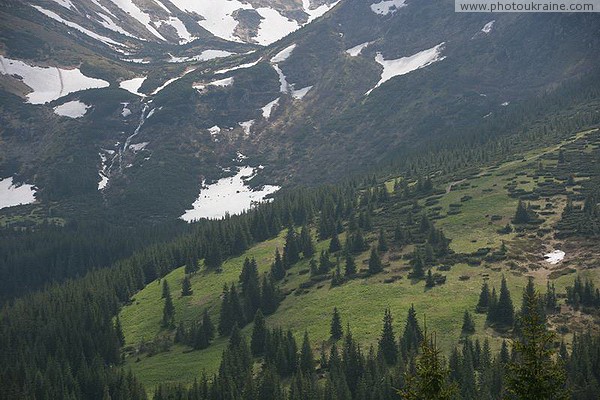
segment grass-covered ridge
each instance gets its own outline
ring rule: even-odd
[[[498,260],[481,258],[475,263],[458,262],[445,272],[446,284],[425,289],[423,280],[416,281],[409,278],[414,244],[401,247],[393,244],[383,256],[384,272],[371,276],[354,278],[337,287],[331,287],[330,278],[310,285],[309,262],[305,258],[290,268],[280,286],[281,291],[287,295],[273,315],[267,317],[267,326],[291,329],[299,341],[307,331],[317,352],[329,336],[329,323],[334,306],[340,311],[344,325],[349,324],[356,339],[366,347],[376,344],[384,309],[389,307],[395,319],[396,333],[401,331],[408,308],[413,303],[421,319],[426,318],[429,329],[443,334],[438,335],[438,343],[446,354],[457,344],[461,336],[462,317],[465,310],[474,311],[483,281],[499,290],[501,277],[506,277],[515,307],[519,307],[521,294],[529,276],[533,277],[538,290],[544,293],[548,279],[555,285],[557,294],[564,294],[567,286],[572,285],[574,268],[582,275],[597,280],[600,276],[600,270],[582,268],[582,251],[578,249],[568,250],[572,243],[554,238],[552,227],[560,220],[566,201],[562,193],[529,201],[544,221],[538,226],[515,227],[520,231],[505,234],[498,232],[513,219],[518,201],[517,192],[533,193],[550,179],[552,168],[556,168],[559,149],[585,142],[597,142],[597,129],[580,133],[558,145],[526,153],[521,159],[486,168],[459,181],[439,182],[437,192],[419,201],[419,206],[452,241],[450,246],[456,253],[471,254],[482,248],[490,248],[491,254],[505,244],[507,258]],[[155,281],[133,297],[133,303],[120,312],[127,348],[126,366],[131,368],[150,391],[160,382],[191,383],[203,371],[215,373],[227,340],[219,337],[207,349],[192,351],[187,346],[175,345],[168,350],[151,356],[134,353],[141,340],[151,341],[169,332],[160,329],[162,311],[161,282]],[[176,320],[188,322],[200,319],[203,309],[208,309],[214,323],[218,322],[221,292],[224,284],[237,282],[245,257],[255,257],[261,274],[270,269],[276,248],[283,249],[285,233],[281,233],[278,237],[255,245],[241,256],[227,260],[219,273],[202,270],[191,277],[193,296],[180,297],[181,281],[184,275],[183,266],[164,277],[171,288],[176,310]],[[372,229],[364,235],[371,244],[377,244],[378,229],[383,227],[391,241],[395,222],[405,211],[395,199],[372,209]],[[504,336],[485,326],[485,314],[474,314],[476,332],[472,338],[489,338],[493,349],[498,349]],[[557,247],[568,251],[565,263],[551,266],[543,260],[543,253]],[[358,270],[367,268],[369,250],[355,256]],[[317,253],[329,247],[329,239],[316,242]],[[241,331],[249,338],[252,327],[251,323]],[[570,331],[564,331],[563,339],[570,341]],[[391,193],[394,189],[393,180],[386,186]],[[540,168],[548,168],[541,175]]]

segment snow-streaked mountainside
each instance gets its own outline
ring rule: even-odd
[[[179,218],[194,205],[193,217],[216,215],[206,211],[201,188],[246,168],[260,172],[244,186],[242,199],[261,199],[275,187],[335,180],[393,158],[402,150],[475,132],[487,132],[510,118],[506,116],[573,82],[594,78],[600,64],[600,21],[592,15],[558,15],[506,14],[454,14],[452,0],[132,0],[9,0],[11,7],[0,8],[0,121],[0,177],[19,176],[37,187],[36,204],[57,203],[55,212],[74,212],[84,205],[118,217]],[[515,41],[514,37],[528,37],[526,42]],[[238,153],[248,156],[241,164]]]

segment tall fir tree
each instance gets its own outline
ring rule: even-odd
[[[185,275],[182,281],[182,285],[181,294],[183,296],[189,296],[193,294],[191,283],[190,279],[188,275]]]
[[[337,233],[334,233],[330,242],[329,247],[329,251],[330,253],[334,253],[340,250],[341,250],[342,247]]]
[[[522,333],[522,338],[516,340],[513,344],[516,355],[515,360],[509,363],[506,386],[508,393],[516,398],[524,400],[544,399],[553,400],[565,400],[571,398],[566,388],[566,377],[565,370],[555,360],[555,351],[553,346],[554,334],[546,329],[544,317],[539,311],[539,300],[536,293],[531,294],[526,292],[526,297],[525,301],[530,311],[522,315],[521,321]]]
[[[378,350],[380,354],[381,354],[387,365],[395,365],[398,360],[398,349],[393,328],[393,321],[391,313],[388,307],[384,313],[382,333],[379,339],[378,346]]]
[[[374,246],[371,250],[371,252],[368,265],[368,271],[371,275],[379,273],[383,271],[383,265],[381,261],[380,256]]]
[[[267,338],[267,332],[266,323],[263,315],[261,310],[259,309],[256,313],[254,320],[254,324],[251,339],[251,346],[250,344],[252,355],[256,357],[263,355],[265,351]]]
[[[314,370],[315,364],[313,355],[308,335],[309,334],[305,331],[303,342],[301,349],[299,361],[299,367],[301,372],[307,375],[313,374]]]
[[[298,238],[296,233],[293,227],[289,226],[286,236],[283,254],[284,266],[288,269],[299,261],[300,257],[300,251],[301,251]]]
[[[337,307],[334,307],[333,313],[330,326],[330,337],[335,341],[341,339],[343,335],[343,331],[340,314],[339,313]]]
[[[309,228],[305,225],[303,225],[301,230],[300,237],[300,241],[303,257],[308,259],[312,257],[315,253],[315,247],[311,233]]]
[[[357,273],[356,263],[354,258],[349,252],[346,256],[345,269],[345,276],[347,277],[351,277]]]
[[[476,308],[476,312],[479,313],[483,313],[487,312],[489,306],[491,293],[490,295],[489,287],[487,281],[483,282],[479,298]]]
[[[163,315],[161,325],[164,328],[173,328],[175,320],[175,310],[170,291],[167,284],[166,289],[167,287],[163,311]]]
[[[380,228],[379,233],[377,250],[381,252],[385,252],[389,249],[388,245],[384,230],[383,228]]]
[[[470,335],[474,333],[475,333],[475,324],[471,315],[469,311],[465,310],[463,317],[463,322],[461,330],[462,335]]]
[[[285,276],[286,272],[281,255],[279,251],[279,248],[277,248],[275,254],[275,259],[273,264],[271,268],[271,274],[273,278],[274,279],[278,281],[283,279]]]

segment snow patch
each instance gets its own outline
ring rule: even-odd
[[[141,23],[151,33],[159,39],[163,41],[166,41],[164,37],[152,26],[151,22],[151,17],[140,9],[139,7],[130,0],[109,0],[113,3],[120,8],[126,13]]]
[[[97,14],[102,20],[98,22],[104,27],[115,32],[122,34],[126,36],[139,39],[115,23],[113,19],[111,17],[100,12],[97,12]]]
[[[30,204],[35,201],[35,189],[32,185],[26,184],[16,185],[12,176],[11,178],[0,179],[0,209],[19,205]]]
[[[271,58],[271,62],[274,63],[279,63],[284,61],[287,60],[292,53],[296,47],[296,44],[292,44],[279,52],[273,57]]]
[[[505,107],[509,105],[511,103],[508,101],[501,103],[501,106]]]
[[[252,126],[254,125],[255,121],[256,120],[248,120],[250,121],[240,122],[239,123],[239,124],[243,129],[246,135],[250,135]]]
[[[384,15],[393,14],[401,8],[406,6],[405,0],[383,0],[370,6],[371,10],[375,13],[379,15]]]
[[[268,8],[259,8],[255,10],[264,18],[260,22],[257,35],[254,39],[260,44],[266,46],[273,43],[300,28],[300,25],[295,21],[282,16],[278,11]]]
[[[221,132],[221,128],[216,125],[212,127],[208,129],[208,130],[211,135],[211,136],[215,136],[219,134]]]
[[[350,56],[355,57],[359,55],[365,48],[371,44],[371,42],[367,42],[363,43],[348,49],[346,51]]]
[[[156,89],[152,92],[152,96],[157,94],[166,87],[170,84],[180,79],[189,73],[193,72],[196,68],[190,68],[185,71],[181,76],[169,79],[162,85]]]
[[[188,222],[204,218],[214,219],[223,217],[229,214],[238,214],[253,207],[257,203],[262,201],[266,196],[279,190],[279,186],[269,185],[265,185],[259,190],[252,190],[245,183],[255,176],[259,168],[246,166],[239,168],[236,176],[219,179],[215,184],[206,185],[203,181],[201,190],[197,199],[192,205],[192,209],[186,211],[180,218]]]
[[[109,38],[95,33],[75,23],[66,20],[61,17],[57,14],[49,10],[47,10],[42,7],[35,5],[31,6],[48,17],[57,21],[67,26],[77,30],[86,35],[105,44],[109,45],[113,45],[123,47],[124,45]]]
[[[61,69],[54,67],[44,67],[32,66],[18,60],[14,60],[6,58],[0,55],[0,72],[4,75],[12,75],[17,77],[33,90],[27,96],[27,101],[32,104],[43,104],[71,93],[87,89],[108,87],[110,83],[103,80],[88,77],[82,74],[79,69]]]
[[[483,32],[487,34],[489,34],[492,30],[493,26],[495,22],[495,20],[492,20],[484,25],[484,27],[480,30]]]
[[[312,88],[314,86],[309,86],[304,88],[296,90],[293,90],[292,95],[293,98],[299,100],[303,98]]]
[[[58,115],[68,117],[73,119],[82,117],[86,114],[87,110],[90,106],[80,101],[70,101],[65,103],[58,106],[54,107],[54,113]]]
[[[382,53],[377,53],[375,60],[383,67],[381,78],[375,87],[366,92],[365,95],[369,95],[373,90],[392,78],[396,76],[404,75],[416,70],[423,68],[436,62],[446,58],[440,54],[445,42],[443,42],[434,47],[423,51],[422,51],[410,56],[392,60],[384,60]]]
[[[123,108],[121,112],[121,116],[123,117],[127,117],[132,114],[131,110],[128,107],[129,103],[125,102],[126,103],[121,103],[123,106]]]
[[[323,4],[315,9],[310,9],[310,0],[302,0],[304,12],[306,12],[309,16],[308,23],[315,19],[321,16],[334,7],[339,3],[339,0],[329,5],[327,4]]]
[[[562,261],[564,258],[566,254],[564,251],[559,250],[555,250],[551,252],[544,255],[545,261],[551,264],[551,265],[555,265]]]
[[[68,9],[73,10],[71,9],[76,9],[70,0],[55,0],[53,1],[65,8]]]
[[[275,106],[276,107],[277,106],[281,98],[277,98],[263,107],[261,108],[263,117],[268,121],[270,117]]]
[[[193,41],[197,37],[192,36],[187,29],[183,22],[179,19],[175,17],[170,17],[168,21],[162,23],[167,24],[172,26],[176,31],[180,39],[178,44],[185,44]]]
[[[210,49],[202,51],[199,55],[188,57],[177,57],[169,54],[170,58],[168,62],[173,63],[189,62],[202,61],[206,61],[218,58],[223,58],[235,54],[231,52],[222,50],[214,50]]]
[[[140,142],[142,143],[131,144],[129,145],[129,149],[133,151],[135,153],[144,149],[150,143],[148,142]]]
[[[147,78],[148,77],[138,77],[140,78],[135,78],[123,81],[119,83],[119,87],[130,92],[131,93],[142,97],[146,97],[145,96],[144,94],[139,92],[139,90],[144,82]]]
[[[241,69],[245,69],[250,68],[256,65],[260,62],[260,59],[256,61],[228,68],[215,71],[215,74],[222,74]]]

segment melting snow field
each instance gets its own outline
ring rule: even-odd
[[[354,57],[358,56],[366,47],[370,45],[370,42],[366,42],[353,47],[346,50],[346,54],[347,52],[350,56]]]
[[[86,114],[87,110],[90,106],[85,104],[80,101],[70,101],[61,105],[54,107],[54,113],[58,115],[73,118],[78,118],[82,117]]]
[[[292,44],[275,55],[271,60],[272,63],[279,63],[284,61],[287,60],[292,53],[296,47],[296,44]]]
[[[195,61],[206,61],[218,58],[223,58],[235,54],[231,52],[223,50],[203,50],[199,55],[188,57],[177,57],[170,55],[169,63],[177,63]]]
[[[566,254],[564,251],[559,250],[555,250],[550,253],[544,255],[545,261],[553,265],[557,264],[563,260]]]
[[[108,87],[110,83],[103,80],[88,77],[82,74],[79,69],[61,69],[54,67],[42,67],[32,66],[18,60],[14,60],[6,58],[0,55],[0,72],[4,75],[10,75],[17,76],[28,86],[33,90],[27,96],[28,102],[32,104],[43,104],[74,92],[88,89]]]
[[[430,49],[424,50],[411,56],[401,58],[393,60],[385,60],[381,53],[377,53],[375,60],[384,67],[380,80],[375,87],[364,94],[369,95],[373,90],[392,78],[396,76],[403,75],[432,64],[435,62],[443,60],[445,57],[441,56],[441,51],[445,42],[443,42],[438,45]]]
[[[123,81],[119,83],[119,87],[132,93],[136,95],[144,97],[145,96],[144,94],[139,92],[139,90],[146,79],[148,77],[142,77],[138,78],[135,78]]]
[[[277,98],[263,107],[261,108],[263,117],[267,120],[269,119],[275,106],[279,103],[280,98]]]
[[[393,14],[399,9],[406,6],[405,0],[385,0],[371,5],[370,7],[373,12],[380,15],[384,15]]]
[[[277,191],[280,187],[271,185],[265,185],[261,190],[253,191],[244,183],[256,174],[257,169],[247,166],[240,168],[236,176],[220,179],[215,183],[202,188],[198,198],[193,204],[191,209],[186,211],[180,218],[188,222],[204,218],[214,219],[223,217],[227,214],[237,214],[249,209],[256,203],[261,201],[268,195]]]
[[[299,100],[300,100],[311,90],[313,86],[309,86],[304,88],[296,90],[293,90],[292,95],[293,98]]]
[[[35,200],[35,190],[32,185],[24,184],[19,186],[15,186],[12,176],[11,178],[0,179],[0,209],[24,204],[32,204]]]
[[[252,126],[254,125],[255,121],[256,120],[248,120],[250,121],[240,122],[239,123],[239,124],[243,129],[246,135],[250,135]]]

